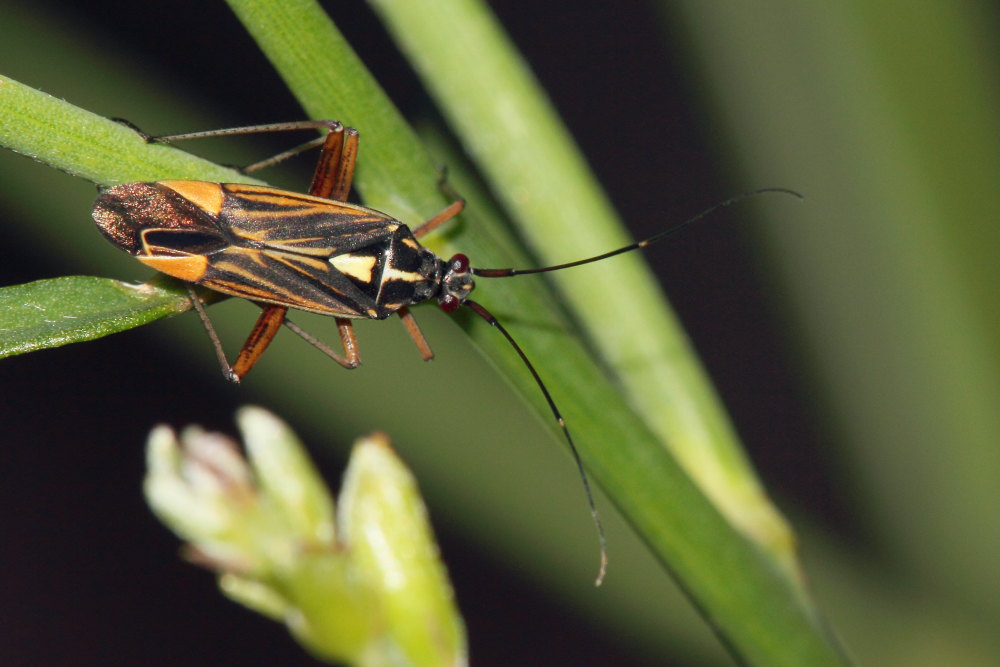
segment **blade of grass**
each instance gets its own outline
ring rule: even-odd
[[[953,602],[963,599],[969,613],[989,628],[1000,623],[1000,579],[994,575],[1000,552],[1000,525],[997,521],[1000,424],[1000,312],[995,305],[1000,278],[998,209],[1000,205],[1000,98],[997,87],[995,3],[982,2],[774,3],[766,10],[697,1],[661,3],[683,20],[677,31],[690,38],[705,87],[715,99],[720,124],[727,124],[746,168],[770,178],[795,177],[811,201],[798,222],[765,239],[784,277],[790,310],[822,390],[837,421],[849,468],[842,481],[859,489],[870,505],[862,520],[877,539],[888,570],[909,573],[912,589]]]
[[[153,285],[136,285],[109,279],[83,276],[69,276],[0,288],[0,358],[97,338],[122,331],[191,309],[187,291],[177,282],[168,287]]]
[[[547,265],[587,257],[631,243],[616,215],[547,98],[485,4],[477,0],[446,0],[424,3],[395,0],[370,0],[438,103],[534,251]],[[627,393],[628,400],[696,482],[734,524],[770,552],[795,581],[799,576],[790,528],[765,495],[712,386],[642,256],[636,254],[553,276],[593,345]]]
[[[518,318],[543,325],[518,335],[536,358],[546,358],[545,379],[563,402],[567,416],[585,436],[579,446],[595,475],[655,552],[675,573],[731,649],[744,661],[762,664],[841,664],[843,660],[800,599],[799,593],[753,546],[737,535],[692,484],[596,369],[581,345],[562,331],[553,313],[559,307],[540,298],[537,286],[505,285],[491,294],[490,307],[501,313],[516,313]],[[337,118],[360,126],[364,134],[362,168],[369,161],[380,161],[358,176],[367,202],[395,214],[415,210],[425,217],[441,205],[435,174],[423,150],[358,62],[331,22],[315,3],[299,0],[279,4],[245,0],[233,0],[229,3],[313,117]],[[481,261],[502,265],[511,259],[483,240],[481,223],[474,214],[463,216],[476,227],[461,230],[462,245],[481,243]],[[496,337],[479,338],[482,327],[472,326],[473,334],[499,366],[510,367],[513,356]],[[529,397],[537,393],[521,369],[510,376]],[[406,204],[407,192],[419,194]],[[391,173],[399,180],[385,179]]]
[[[0,145],[54,167],[102,186],[128,182],[162,180],[168,178],[187,178],[211,181],[260,183],[232,170],[162,144],[147,144],[131,129],[122,124],[102,117],[0,75]]]

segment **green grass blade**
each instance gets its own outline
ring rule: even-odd
[[[591,256],[631,243],[617,217],[549,101],[485,4],[477,0],[444,0],[428,4],[401,0],[371,0],[479,167],[538,257],[548,265]],[[787,524],[767,498],[704,371],[642,257],[637,254],[553,275],[562,293],[589,336],[589,340],[626,391],[630,403],[727,518],[769,552],[794,580],[798,575],[793,539]],[[612,142],[614,130],[600,127]]]
[[[664,12],[678,13],[681,31],[694,45],[700,80],[713,97],[720,125],[728,125],[744,168],[765,178],[790,179],[810,197],[795,223],[765,231],[768,251],[785,288],[782,301],[815,380],[814,392],[830,401],[824,409],[844,464],[841,483],[852,486],[870,507],[864,514],[866,530],[877,537],[884,568],[910,574],[913,593],[962,602],[971,621],[993,629],[1000,623],[1000,578],[994,575],[1000,555],[1000,488],[995,477],[1000,465],[1000,310],[995,306],[1000,279],[1000,224],[1000,98],[998,90],[996,6],[992,2],[877,2],[815,3],[777,2],[761,13],[749,6],[691,1],[662,3]],[[913,632],[912,654],[926,654],[937,638]],[[884,635],[872,628],[871,645],[884,643]],[[929,664],[963,661],[920,656]]]
[[[191,309],[187,291],[177,283],[168,287],[153,285],[136,285],[109,279],[83,276],[69,276],[0,288],[0,358],[92,339],[119,332]]]
[[[729,526],[626,405],[617,391],[596,369],[586,349],[562,329],[556,301],[533,284],[510,281],[489,291],[488,307],[521,323],[515,334],[534,358],[545,360],[544,375],[576,432],[584,435],[578,444],[591,470],[657,555],[673,570],[735,652],[748,662],[762,664],[842,664],[842,659],[802,603],[798,590],[765,558]],[[312,116],[334,118],[360,126],[363,136],[358,182],[368,203],[413,222],[434,213],[445,202],[436,185],[437,176],[425,152],[360,66],[338,32],[315,3],[299,0],[277,4],[253,0],[231,0],[230,4]],[[475,249],[478,264],[506,265],[513,259],[503,251],[505,244],[489,242],[487,223],[472,211],[462,217],[467,225],[451,237],[433,239],[438,248],[460,247],[471,255]],[[501,340],[476,322],[466,324],[493,362],[509,371],[511,380],[538,405],[537,391]]]
[[[66,172],[103,186],[127,182],[162,180],[169,178],[188,178],[212,181],[257,182],[231,170],[165,145],[145,143],[133,130],[120,123],[102,117],[0,75],[0,145]]]

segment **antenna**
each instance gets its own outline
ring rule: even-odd
[[[646,247],[660,241],[681,231],[706,218],[713,213],[717,211],[754,196],[766,194],[784,194],[803,200],[803,195],[789,189],[777,188],[765,188],[739,194],[710,207],[690,218],[670,228],[638,242],[592,257],[562,264],[539,268],[527,269],[515,269],[511,268],[497,269],[487,269],[473,268],[472,271],[475,276],[493,278],[549,272],[570,268],[599,261],[634,250]]]
[[[568,444],[577,467],[598,536],[600,553],[600,564],[595,586],[600,586],[606,574],[608,561],[606,535],[583,462],[564,419],[549,391],[533,365],[517,342],[492,313],[476,301],[466,298],[460,303],[468,307],[502,334],[524,363],[542,393]],[[804,196],[792,190],[780,188],[765,188],[739,194],[712,206],[674,226],[638,242],[592,257],[567,263],[534,269],[482,269],[469,267],[469,271],[475,276],[492,278],[549,272],[570,268],[603,260],[621,254],[649,246],[677,233],[706,218],[713,213],[750,197],[766,194],[784,194],[803,200]],[[450,310],[458,305],[453,301]]]
[[[607,543],[602,521],[598,512],[588,477],[581,458],[567,426],[557,406],[533,365],[521,348],[510,334],[486,308],[471,299],[466,299],[463,304],[500,331],[517,353],[528,369],[540,390],[543,394],[567,441],[579,472],[595,526],[598,534],[600,553],[600,564],[595,586],[601,586],[606,573],[608,560],[607,553]]]

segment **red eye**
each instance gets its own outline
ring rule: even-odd
[[[449,262],[449,267],[452,272],[459,273],[464,273],[468,271],[469,267],[469,260],[466,255],[459,253],[452,257]]]
[[[461,301],[456,297],[452,295],[446,295],[439,300],[439,306],[444,312],[449,313],[456,311],[461,304]]]

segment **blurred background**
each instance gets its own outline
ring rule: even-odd
[[[769,186],[791,187],[807,196],[803,206],[740,206],[646,254],[708,368],[765,483],[798,532],[803,558],[820,606],[859,662],[883,665],[1000,664],[1000,519],[1000,310],[994,304],[1000,281],[1000,73],[1000,17],[988,2],[843,2],[824,7],[779,1],[754,4],[493,0],[492,6],[545,86],[635,237],[645,236],[738,192]],[[299,432],[335,485],[352,438],[377,428],[387,430],[421,481],[469,630],[474,664],[730,664],[721,646],[621,522],[608,522],[616,566],[602,590],[589,586],[595,550],[574,470],[550,433],[435,308],[416,312],[438,356],[423,365],[401,327],[368,322],[359,326],[364,366],[349,374],[284,335],[241,388],[224,383],[200,325],[192,314],[105,339],[0,361],[0,521],[5,533],[0,562],[0,663],[12,664],[311,664],[283,629],[221,598],[211,576],[177,559],[177,541],[153,519],[142,501],[143,442],[154,423],[195,424],[231,432],[235,406],[253,401],[276,411]],[[303,114],[224,4],[178,0],[142,8],[120,0],[0,2],[0,72],[102,115],[126,117],[151,133],[172,133],[301,118]],[[104,242],[90,222],[93,185],[0,151],[1,282],[5,285],[76,273],[144,281],[149,272]],[[342,0],[325,7],[397,104],[414,122],[439,122],[419,83],[363,1]],[[256,137],[189,147],[226,163],[248,162],[286,147],[280,138]],[[252,305],[228,301],[211,312],[230,351],[236,350],[256,316]],[[267,175],[272,182],[301,190],[309,177],[309,161]],[[446,413],[438,406],[459,391],[473,398],[465,415]],[[330,321],[305,321],[320,337],[334,337]]]

